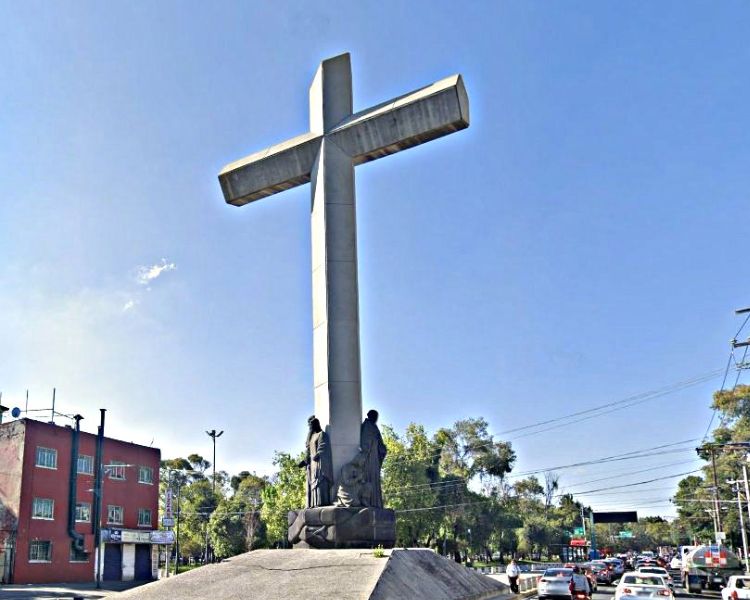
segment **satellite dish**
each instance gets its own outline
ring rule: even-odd
[[[14,407],[11,412],[12,417],[17,418],[20,416],[21,412],[22,412],[20,408],[16,407]]]

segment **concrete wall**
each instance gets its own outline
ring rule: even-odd
[[[134,579],[135,559],[135,544],[122,544],[122,581],[131,581]]]
[[[0,472],[0,543],[10,533],[16,531],[20,504],[25,427],[23,422],[15,421],[0,426],[0,464],[2,468]]]

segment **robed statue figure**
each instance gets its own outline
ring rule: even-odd
[[[305,458],[298,466],[307,468],[307,507],[311,508],[331,505],[331,487],[333,483],[333,473],[331,449],[327,433],[323,431],[318,418],[312,418],[309,422],[310,427],[306,442],[307,444]]]
[[[381,480],[381,469],[387,450],[378,427],[377,428],[378,412],[374,410],[370,410],[361,426],[360,447],[365,459],[364,470],[364,480],[371,485],[371,507],[383,508],[383,502]]]

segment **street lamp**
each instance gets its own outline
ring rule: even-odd
[[[214,429],[206,432],[212,439],[213,443],[213,476],[212,493],[215,493],[216,473],[216,438],[220,437],[224,432],[223,430],[217,433],[218,432]]]
[[[223,430],[218,432],[214,429],[210,431],[206,431],[207,435],[212,438],[213,446],[213,471],[212,492],[212,496],[215,496],[216,474],[216,438],[220,437],[224,432]],[[209,559],[209,544],[208,521],[206,521],[205,530],[205,555],[204,564],[207,564]]]

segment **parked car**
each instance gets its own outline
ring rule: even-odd
[[[573,568],[547,568],[538,581],[537,588],[538,596],[539,600],[543,600],[554,597],[572,599],[575,591],[575,586],[573,580]]]
[[[623,575],[615,591],[614,600],[622,600],[630,596],[635,596],[641,599],[646,598],[652,598],[662,600],[674,600],[674,596],[672,591],[661,576],[634,572],[628,572]]]

